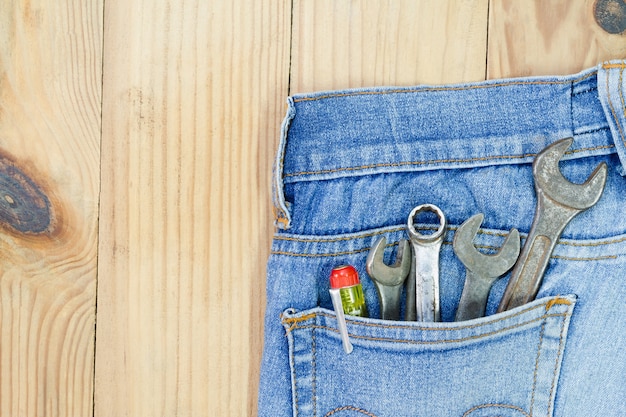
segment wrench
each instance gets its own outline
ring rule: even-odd
[[[405,317],[407,321],[417,321],[428,322],[441,321],[440,315],[439,278],[439,255],[446,228],[446,219],[442,211],[437,206],[430,204],[424,204],[414,208],[408,216],[407,229],[413,251],[413,259],[410,276],[407,285],[407,305]],[[414,226],[414,217],[418,214],[426,211],[430,211],[435,213],[439,219],[439,227],[434,233],[425,235],[418,233]]]
[[[466,279],[456,314],[455,321],[464,321],[484,316],[489,295],[493,283],[513,266],[520,252],[520,237],[517,229],[512,229],[498,252],[493,255],[487,255],[478,251],[472,242],[485,218],[483,214],[479,213],[466,220],[456,231],[453,242],[453,248],[456,255],[466,267]]]
[[[539,153],[533,163],[533,174],[537,199],[536,211],[530,231],[519,258],[512,271],[510,279],[498,308],[498,312],[509,310],[533,300],[537,294],[551,255],[556,244],[565,227],[574,216],[596,204],[603,192],[606,181],[607,171],[606,163],[599,164],[583,184],[574,184],[564,178],[559,169],[559,161],[573,141],[573,137],[554,142]]]
[[[396,260],[393,266],[387,266],[383,260],[384,251],[387,240],[383,235],[375,243],[370,250],[366,262],[366,268],[369,275],[377,289],[381,312],[382,319],[387,320],[399,320],[400,313],[401,295],[404,282],[410,271],[411,264],[410,247],[408,241],[404,239],[400,241],[396,256]]]

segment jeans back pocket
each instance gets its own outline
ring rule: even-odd
[[[333,416],[337,417],[364,416],[390,417],[403,416],[511,416],[551,416],[569,322],[576,300],[574,294],[540,299],[515,309],[491,316],[460,323],[414,323],[347,317],[348,330],[354,349],[351,354],[344,354],[333,311],[321,308],[297,312],[291,309],[284,312],[281,319],[288,338],[293,392],[293,415],[299,417]]]

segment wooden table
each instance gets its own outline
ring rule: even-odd
[[[265,265],[273,232],[270,183],[271,166],[288,93],[366,86],[464,82],[503,77],[571,73],[626,54],[626,36],[608,33],[595,22],[593,0],[291,0],[54,0],[0,0],[0,416],[255,416],[263,329]],[[598,13],[605,25],[624,8],[623,0],[609,0]]]

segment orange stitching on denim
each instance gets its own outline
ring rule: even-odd
[[[541,328],[539,341],[538,346],[534,372],[533,373],[533,385],[531,397],[530,410],[530,415],[532,416],[534,409],[535,394],[536,390],[537,382],[537,378],[539,365],[539,361],[541,354],[541,350],[545,331],[546,321],[544,318]]]
[[[369,412],[360,408],[352,406],[342,406],[328,412],[324,417],[329,417],[339,412],[348,410],[349,411],[353,411],[361,413],[369,417],[377,417],[376,415]]]
[[[612,244],[620,243],[626,241],[626,236],[615,239],[608,239],[597,242],[593,242],[587,243],[588,242],[583,242],[569,241],[571,242],[564,241],[559,243],[564,245],[578,247],[593,247]]]
[[[413,161],[382,163],[351,167],[328,169],[316,171],[304,171],[284,174],[285,178],[294,176],[298,176],[335,173],[336,172],[355,171],[376,168],[398,167],[405,166],[414,166],[429,165],[453,163],[473,162],[494,160],[501,159],[521,159],[536,156],[536,152],[532,154],[514,155],[496,155],[488,157],[464,158],[458,158],[434,160]]]
[[[272,238],[275,240],[300,242],[305,243],[328,243],[361,239],[405,230],[406,226],[399,227],[382,231],[370,232],[360,235],[335,237],[328,239],[321,237],[312,237],[314,238],[291,236],[281,236],[279,233]],[[619,243],[626,241],[626,235],[615,239],[609,238],[600,241],[588,242],[569,241],[567,240],[559,240],[560,245],[579,247],[594,247]],[[492,236],[506,237],[509,232],[499,231],[494,231],[479,229],[478,234],[482,234]],[[453,231],[459,228],[457,226],[449,226],[449,230]],[[424,230],[435,230],[436,228],[425,227]]]
[[[545,307],[546,311],[546,312],[551,309],[554,305],[568,305],[568,306],[572,304],[572,302],[565,298],[559,297],[555,297],[557,298],[552,299],[547,302]]]
[[[539,317],[517,324],[500,329],[488,332],[456,339],[426,340],[395,339],[387,337],[379,337],[360,335],[350,333],[349,336],[354,339],[393,343],[400,343],[412,345],[431,345],[456,343],[485,338],[505,332],[552,317],[566,317],[569,313],[565,313],[545,314]],[[299,326],[296,328],[300,329],[321,329],[338,333],[339,331],[334,327],[312,324],[313,325]],[[436,329],[439,330],[454,330],[452,329]]]
[[[498,407],[512,409],[518,411],[524,415],[524,416],[531,417],[531,415],[521,408],[520,407],[507,404],[485,404],[477,406],[476,406],[470,409],[464,413],[462,417],[466,417],[473,412],[479,409],[483,408],[494,407]]]
[[[463,325],[459,325],[447,330],[459,330],[470,329],[489,325],[515,317],[540,308],[544,308],[550,300],[548,300],[542,303],[525,308],[516,313],[508,315],[492,317],[489,321],[483,323],[479,323]],[[432,331],[439,331],[443,329],[429,327],[423,327],[405,324],[392,324],[388,323],[384,324],[380,323],[362,322],[346,317],[346,322],[354,325],[389,329],[394,330],[410,329]],[[283,314],[280,315],[282,323],[297,323],[311,319],[320,316],[332,319],[336,319],[335,315],[327,313],[323,311],[317,311],[319,312],[310,313],[301,317],[289,318],[285,318]]]
[[[292,331],[297,328],[299,328],[298,323],[312,319],[316,318],[318,314],[314,313],[310,313],[301,317],[290,318],[286,318],[282,315],[282,313],[280,318],[283,324],[290,324],[290,327],[286,329],[286,333],[290,333]]]
[[[352,236],[343,236],[331,238],[327,239],[318,237],[312,238],[306,238],[275,235],[274,240],[294,241],[298,242],[309,243],[326,243],[351,240],[371,237],[388,233],[391,233],[405,230],[407,226],[405,226],[395,228],[386,230],[367,233],[362,235]],[[433,226],[433,230],[435,229]]]
[[[626,68],[626,64],[610,64],[606,63],[602,65],[603,69],[613,69],[618,68],[622,69]]]
[[[350,251],[346,251],[329,253],[309,254],[285,251],[271,251],[270,255],[277,255],[297,257],[319,258],[326,257],[331,257],[351,255],[357,254],[369,251],[371,247],[367,247]],[[609,255],[593,257],[571,257],[553,254],[549,257],[552,259],[559,259],[569,261],[595,261],[611,259],[617,259],[618,255]],[[499,247],[484,245],[476,245],[476,248],[497,250]],[[445,245],[449,245],[452,243],[447,241],[446,240]],[[597,246],[595,245],[588,245],[591,246]]]
[[[477,328],[492,324],[525,314],[529,312],[545,306],[545,302],[534,306],[525,308],[516,313],[499,317],[493,317],[490,321],[483,323],[468,324],[455,326],[454,328],[446,329],[444,330],[461,330]],[[389,329],[393,330],[400,329],[413,329],[423,331],[440,331],[443,329],[437,328],[416,326],[412,325],[392,324],[370,323],[367,322],[363,323],[346,317],[346,322],[351,324],[372,327]],[[333,319],[335,316],[324,312],[320,312],[316,314]]]
[[[367,90],[363,91],[355,91],[331,93],[314,97],[294,97],[293,102],[318,101],[324,99],[355,96],[379,95],[435,92],[456,91],[466,91],[502,87],[528,85],[554,85],[576,83],[597,75],[597,70],[576,79],[559,81],[555,80],[551,81],[506,81],[490,84],[484,84],[464,86],[439,86],[408,88],[404,88],[376,91]]]
[[[496,155],[484,157],[466,158],[457,158],[434,160],[396,162],[371,164],[353,167],[333,168],[315,171],[302,171],[291,173],[283,173],[284,178],[299,176],[305,176],[326,174],[330,174],[340,172],[347,172],[378,168],[384,168],[408,166],[416,166],[459,163],[469,163],[473,162],[497,160],[508,159],[521,159],[535,157],[537,153],[529,153],[518,155]],[[581,152],[615,148],[615,145],[603,145],[594,147],[574,149],[566,152],[566,154],[573,154]]]
[[[349,255],[356,254],[368,251],[371,248],[364,248],[358,250],[338,252],[332,253],[310,254],[306,254],[284,251],[271,251],[270,254],[275,255],[280,255],[298,257],[308,257],[312,258],[321,257],[331,257]]]

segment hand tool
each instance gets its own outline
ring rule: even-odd
[[[559,171],[559,161],[573,141],[572,137],[554,142],[539,153],[533,163],[533,174],[537,199],[536,211],[531,228],[520,255],[512,271],[510,279],[497,312],[508,310],[533,300],[537,294],[551,255],[555,246],[565,227],[574,216],[596,204],[603,192],[606,181],[607,171],[606,163],[599,164],[583,184],[570,183]]]
[[[439,256],[446,229],[446,219],[440,208],[431,204],[424,204],[414,208],[408,216],[407,229],[413,251],[413,255],[411,271],[407,285],[407,298],[406,321],[414,321],[412,320],[427,322],[440,321],[439,282]],[[414,226],[414,217],[418,214],[428,211],[435,213],[439,220],[439,226],[434,233],[425,235],[418,232]]]
[[[342,304],[342,308],[345,314],[349,315],[365,317],[369,316],[368,310],[366,305],[362,287],[357,270],[352,265],[342,265],[332,269],[330,277],[330,285],[331,289],[336,289],[340,292]]]
[[[354,315],[367,317],[368,313],[364,297],[357,270],[352,265],[342,265],[332,269],[330,276],[330,296],[336,315],[337,325],[340,335],[345,353],[349,354],[353,351],[353,347],[350,341],[346,322],[345,315]]]
[[[343,348],[346,354],[350,354],[353,350],[353,347],[350,341],[345,318],[340,291],[339,289],[335,289],[331,288],[329,291],[334,310],[336,315],[337,325],[342,342]]]
[[[492,286],[495,281],[513,267],[520,251],[520,237],[517,229],[511,229],[505,241],[496,254],[488,255],[479,252],[474,245],[473,241],[484,218],[484,214],[480,213],[471,217],[462,224],[455,233],[453,244],[454,252],[466,268],[466,279],[456,314],[455,321],[463,321],[484,316],[489,295]]]
[[[384,250],[387,242],[386,237],[382,236],[373,244],[366,261],[366,268],[369,275],[377,288],[382,320],[399,320],[402,290],[404,282],[410,271],[411,265],[410,247],[407,240],[402,239],[399,243],[395,262],[393,266],[387,266],[383,260]]]

